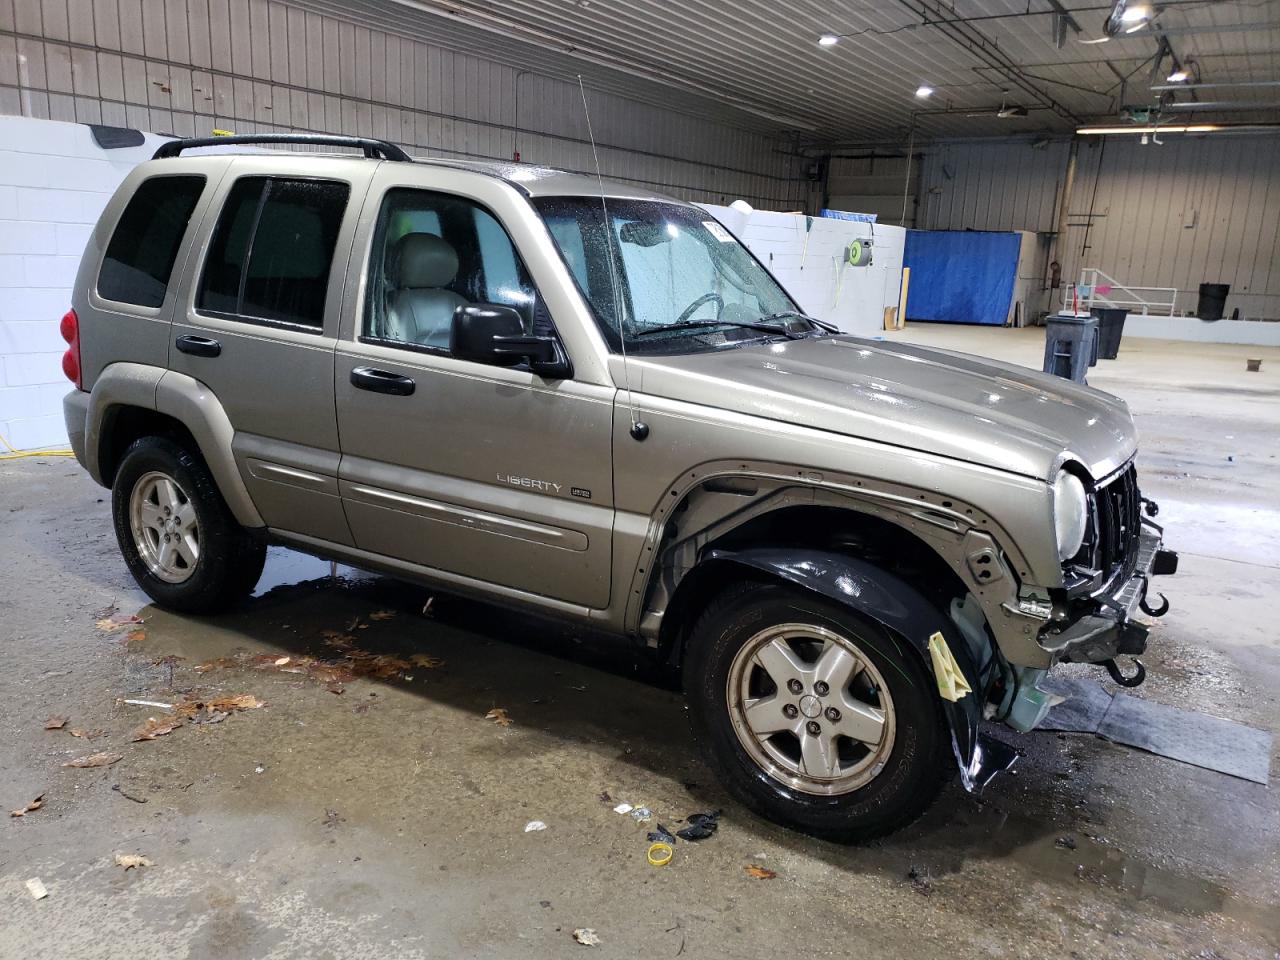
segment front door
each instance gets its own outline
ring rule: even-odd
[[[487,207],[467,196],[400,185],[378,177],[365,205],[379,214],[367,240],[357,237],[357,256],[368,253],[359,297],[349,297],[351,334],[338,340],[335,386],[342,457],[338,486],[357,548],[430,568],[463,585],[475,581],[588,608],[604,608],[609,602],[612,528],[611,387],[539,376],[525,366],[501,367],[457,359],[449,353],[449,336],[453,311],[462,303],[497,303],[517,308],[530,332],[553,333],[555,328],[522,258],[499,218]],[[399,170],[384,164],[389,178]]]

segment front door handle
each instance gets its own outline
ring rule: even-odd
[[[359,389],[399,396],[408,396],[414,393],[416,386],[414,379],[369,367],[358,367],[351,369],[350,382]]]
[[[180,352],[203,357],[218,357],[221,352],[221,347],[218,341],[204,337],[185,335],[177,338],[175,345]]]

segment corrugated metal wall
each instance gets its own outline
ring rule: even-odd
[[[1141,144],[1136,137],[1110,138],[1105,145],[1082,150],[1066,233],[1064,276],[1075,276],[1082,266],[1096,266],[1123,282],[1177,288],[1179,305],[1194,311],[1200,282],[1231,284],[1226,311],[1238,308],[1245,317],[1280,318],[1280,137],[1229,137],[1191,139],[1169,136],[1163,146]]]
[[[1065,172],[1069,144],[1065,141],[1041,141],[1038,147],[1028,140],[1012,142],[1004,141],[938,143],[925,148],[922,168],[920,218],[922,226],[932,229],[1026,230],[1051,231]]]
[[[875,214],[882,223],[912,227],[916,225],[918,185],[920,181],[919,165],[914,155],[909,161],[906,151],[889,151],[882,155],[874,152],[856,155],[836,155],[831,158],[828,173],[828,206],[833,209],[855,212]]]
[[[577,85],[267,0],[0,0],[0,113],[130,127],[180,135],[206,134],[215,127],[244,132],[298,130],[385,137],[425,154],[508,160],[518,151],[522,160],[584,171],[593,170]],[[724,204],[740,197],[766,208],[795,209],[804,203],[797,162],[778,140],[607,94],[588,91],[605,175],[648,185],[683,198]]]
[[[1077,276],[1081,267],[1097,267],[1125,284],[1177,288],[1179,308],[1194,311],[1200,282],[1231,284],[1227,310],[1239,309],[1243,317],[1280,319],[1280,162],[1280,136],[1254,136],[1190,138],[1168,135],[1163,145],[1142,144],[1137,136],[1083,139],[1065,228],[1058,250],[1065,280]],[[1069,142],[943,142],[926,147],[921,184],[921,223],[931,229],[1018,229],[1052,231],[1065,176]]]

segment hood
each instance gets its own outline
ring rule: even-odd
[[[1064,458],[1079,460],[1097,480],[1119,469],[1136,451],[1136,430],[1125,403],[1112,395],[1022,367],[955,352],[840,335],[672,357],[631,357],[631,375],[637,389],[645,393],[928,452],[1049,481]]]

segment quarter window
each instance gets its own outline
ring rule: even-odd
[[[147,307],[158,307],[162,305],[173,266],[191,216],[205,185],[205,176],[165,176],[149,178],[140,184],[127,205],[108,244],[97,282],[97,294],[104,299]]]
[[[372,244],[369,281],[362,335],[366,338],[446,352],[449,348],[453,315],[458,306],[474,303],[492,303],[513,307],[522,314],[527,330],[546,335],[553,329],[525,267],[504,227],[483,206],[454,195],[402,188],[388,191],[382,205]]]
[[[348,184],[331,181],[243,177],[230,190],[214,234],[197,298],[198,310],[239,318],[297,325],[317,330],[322,328],[327,287],[337,236],[350,192]]]

